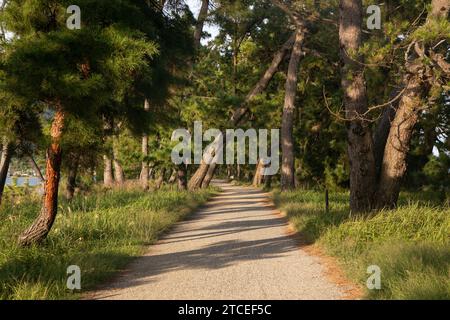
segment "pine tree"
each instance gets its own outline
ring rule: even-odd
[[[81,30],[69,30],[66,26],[66,9],[69,4],[65,1],[45,1],[36,0],[24,1],[16,0],[9,3],[5,10],[5,26],[18,37],[7,49],[4,67],[7,90],[31,103],[40,102],[41,111],[50,114],[52,119],[49,134],[50,145],[47,150],[46,178],[41,212],[35,222],[20,237],[20,245],[28,245],[41,242],[46,237],[52,226],[57,213],[58,189],[60,180],[64,138],[67,122],[71,115],[75,115],[81,119],[89,119],[92,114],[99,114],[100,110],[113,109],[124,102],[128,91],[137,76],[147,71],[149,58],[158,52],[156,46],[147,40],[139,28],[146,23],[140,7],[129,1],[80,1],[79,4],[85,14]],[[109,13],[105,15],[98,15],[103,12]]]

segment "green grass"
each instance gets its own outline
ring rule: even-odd
[[[309,243],[316,243],[329,254],[336,257],[350,278],[366,289],[367,268],[374,264],[381,268],[382,290],[365,290],[365,298],[372,299],[450,299],[450,208],[447,203],[443,204],[428,194],[403,194],[398,209],[379,213],[368,217],[352,217],[349,213],[347,193],[334,193],[330,195],[330,210],[327,214],[324,209],[324,193],[315,191],[300,190],[288,193],[274,192],[275,202],[280,209],[285,212],[297,231],[302,233]]]
[[[39,209],[39,200],[23,200],[13,205],[5,204],[0,213],[0,299],[76,299],[80,297],[80,293],[69,291],[66,287],[67,276],[66,271],[68,266],[77,265],[81,268],[82,276],[81,282],[83,292],[108,279],[133,259],[143,253],[145,246],[154,243],[163,232],[209,198],[214,190],[205,190],[193,193],[165,190],[147,193],[137,190],[128,190],[124,191],[98,191],[87,196],[79,196],[70,204],[60,200],[59,212],[54,226],[48,238],[41,247],[21,248],[16,245],[18,236],[35,218]]]

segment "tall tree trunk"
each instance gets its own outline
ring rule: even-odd
[[[3,139],[2,153],[0,163],[0,204],[2,203],[2,199],[5,185],[6,184],[7,176],[10,165],[10,164],[12,157],[12,146],[10,142],[9,142],[7,138]]]
[[[202,36],[204,25],[208,15],[209,4],[210,0],[202,0],[202,4],[197,21],[195,28],[194,37],[194,44],[196,48],[199,48],[201,43]]]
[[[187,190],[187,174],[186,165],[182,164],[178,166],[177,177],[178,186],[179,190]]]
[[[398,200],[402,180],[407,170],[407,164],[406,160],[410,147],[414,128],[418,121],[421,109],[425,102],[423,98],[428,95],[429,87],[423,79],[424,72],[420,70],[423,67],[421,59],[417,59],[419,55],[410,57],[406,65],[407,72],[403,77],[403,85],[406,89],[399,103],[399,106],[391,126],[384,153],[376,198],[376,204],[377,208],[395,208]],[[428,15],[427,23],[433,19],[447,19],[450,6],[450,2],[447,0],[433,0],[431,10]]]
[[[114,177],[115,183],[119,186],[123,186],[125,183],[125,177],[123,169],[119,161],[119,157],[118,144],[119,144],[118,137],[119,136],[115,135],[113,137],[113,159],[114,173]]]
[[[281,179],[281,191],[287,191],[295,188],[294,147],[293,129],[295,110],[295,102],[297,89],[298,71],[301,58],[303,54],[302,48],[305,36],[303,28],[299,27],[296,34],[294,46],[291,55],[288,71],[285,89],[285,100],[283,109],[281,135],[282,156]]]
[[[143,159],[140,177],[141,181],[142,188],[145,190],[149,190],[149,164],[148,160],[149,152],[149,137],[147,132],[144,132],[142,139],[142,153]],[[144,109],[147,113],[148,111],[149,113],[150,109],[149,101],[145,98]]]
[[[44,189],[42,208],[38,217],[34,222],[19,238],[19,244],[23,246],[38,244],[44,240],[50,231],[57,215],[58,201],[58,190],[60,178],[62,155],[62,150],[60,144],[63,132],[65,118],[65,114],[60,105],[58,105],[55,114],[52,124],[50,133],[51,137],[51,144],[47,150],[46,171],[46,179]]]
[[[75,191],[76,186],[76,182],[78,171],[80,156],[75,154],[71,157],[70,158],[71,163],[69,165],[68,173],[67,177],[66,194],[66,199],[70,201],[73,199]]]
[[[253,99],[264,91],[272,80],[285,56],[293,46],[295,41],[296,33],[294,33],[283,45],[281,49],[275,53],[274,57],[269,67],[254,87],[249,93],[240,107],[234,111],[231,120],[234,126],[237,126],[241,123],[245,116],[249,111],[249,104]],[[200,187],[208,171],[208,164],[202,163],[191,178],[189,182],[189,191]],[[240,179],[239,172],[236,177],[236,178]]]
[[[342,85],[344,92],[344,101],[347,119],[352,119],[348,124],[347,130],[348,138],[348,154],[350,165],[350,207],[352,212],[357,213],[369,211],[372,204],[376,181],[375,172],[375,162],[373,150],[373,143],[372,136],[368,121],[361,119],[360,115],[364,114],[368,109],[366,86],[363,67],[360,61],[362,60],[358,52],[362,42],[361,38],[362,32],[361,30],[363,9],[361,0],[340,0],[340,25],[339,29],[340,51],[342,66]]]
[[[108,188],[112,187],[114,183],[113,173],[113,169],[112,160],[109,156],[105,154],[103,157],[104,161],[104,176],[103,174],[104,180],[104,186]]]

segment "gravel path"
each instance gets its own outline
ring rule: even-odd
[[[173,299],[207,299],[211,300],[222,299],[244,300],[257,299],[265,300],[304,299],[341,299],[345,294],[344,289],[330,282],[324,274],[324,267],[320,264],[318,259],[301,250],[295,240],[289,234],[286,220],[275,213],[270,204],[268,195],[258,190],[219,182],[214,182],[224,190],[188,220],[180,223],[157,244],[150,247],[146,255],[135,260],[122,275],[103,289],[92,294],[89,298],[100,299],[142,299],[146,300]]]

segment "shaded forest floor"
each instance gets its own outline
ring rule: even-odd
[[[326,213],[324,192],[302,190],[286,193],[274,192],[274,202],[287,215],[293,226],[309,243],[314,243],[332,256],[336,257],[349,278],[365,288],[368,277],[367,268],[373,265],[379,266],[381,270],[381,290],[366,290],[364,298],[373,299],[450,299],[450,224],[450,208],[448,201],[444,204],[432,195],[424,193],[403,194],[398,209],[379,213],[368,217],[353,217],[349,214],[348,193],[330,193],[330,210]]]
[[[61,199],[56,223],[44,245],[40,247],[20,248],[16,245],[18,235],[36,218],[40,205],[40,201],[24,198],[13,205],[5,204],[0,213],[0,291],[0,299],[75,299],[79,297],[78,293],[69,291],[66,286],[67,276],[67,268],[71,265],[79,265],[82,275],[82,291],[88,290],[105,281],[124,267],[134,258],[142,254],[146,245],[155,243],[162,233],[206,201],[215,192],[211,189],[193,193],[174,191],[167,189],[149,193],[132,188],[127,190],[98,190],[86,196],[79,195],[70,203]]]

